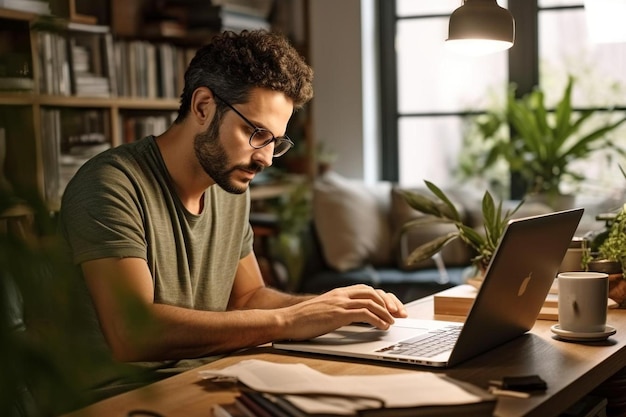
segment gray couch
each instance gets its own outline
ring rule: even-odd
[[[407,265],[406,258],[413,248],[442,234],[456,230],[455,226],[440,224],[402,232],[402,225],[408,220],[422,215],[411,208],[398,192],[400,188],[387,181],[368,186],[362,181],[343,178],[336,173],[330,172],[316,180],[313,189],[313,220],[305,241],[306,262],[299,284],[298,291],[310,293],[320,293],[337,287],[359,283],[364,283],[393,292],[403,301],[407,302],[462,283],[473,253],[461,240],[454,241],[445,247],[438,258],[415,265]],[[477,207],[475,199],[459,192],[454,194],[457,207],[466,217],[467,222],[474,224],[475,212],[470,207]],[[429,192],[420,189],[414,191]]]
[[[305,242],[306,263],[298,285],[299,292],[320,293],[337,287],[359,283],[364,283],[393,292],[405,303],[462,283],[471,273],[471,259],[474,255],[473,251],[458,238],[444,247],[438,257],[415,265],[408,265],[405,261],[414,248],[436,237],[458,229],[452,224],[436,224],[403,231],[402,226],[409,220],[423,215],[410,207],[399,192],[401,188],[387,181],[368,186],[362,181],[343,178],[336,173],[330,172],[316,180],[313,187],[313,221]],[[473,193],[463,189],[444,189],[445,194],[452,200],[465,222],[480,230],[482,223],[481,203],[482,195],[478,192]],[[549,212],[548,206],[534,204],[526,204],[516,213],[516,217]],[[410,190],[433,196],[425,187]]]

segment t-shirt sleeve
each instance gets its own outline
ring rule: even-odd
[[[251,253],[253,249],[253,240],[254,236],[252,227],[248,221],[247,228],[244,234],[244,237],[242,241],[242,246],[240,255],[240,259],[242,259]]]
[[[123,171],[114,166],[101,164],[84,165],[68,185],[63,197],[60,214],[60,228],[71,249],[74,264],[79,264],[91,260],[110,257],[130,257],[147,258],[147,248],[141,210],[132,181]]]

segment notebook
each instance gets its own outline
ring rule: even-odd
[[[279,341],[272,343],[274,347],[282,350],[333,355],[438,367],[450,367],[522,335],[531,329],[535,322],[582,216],[583,208],[578,208],[541,215],[510,220],[488,267],[482,284],[464,324],[460,323],[425,319],[399,319],[386,331],[363,325],[345,326],[324,335],[302,342]],[[437,347],[447,343],[450,346],[439,352]],[[449,339],[441,342],[431,343],[438,338]]]

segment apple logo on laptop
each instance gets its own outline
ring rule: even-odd
[[[532,271],[528,276],[524,278],[519,288],[518,292],[518,296],[522,296],[525,292],[530,281],[532,277]]]

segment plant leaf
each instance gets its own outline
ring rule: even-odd
[[[414,192],[406,190],[400,190],[401,195],[402,195],[409,206],[416,210],[421,212],[427,214],[433,215],[438,217],[442,217],[442,213],[439,207],[436,202],[432,199],[419,193]]]
[[[438,224],[453,223],[453,220],[445,219],[441,218],[430,215],[424,215],[426,216],[421,216],[410,220],[403,224],[401,230],[402,234],[410,229],[418,227],[427,225]]]
[[[414,249],[408,257],[406,261],[407,265],[411,265],[413,264],[430,258],[441,250],[446,244],[455,239],[459,236],[459,232],[449,232],[448,234],[441,236]]]
[[[429,190],[442,201],[444,202],[449,209],[448,217],[456,221],[460,221],[460,216],[456,208],[443,191],[430,181],[425,180],[424,182]]]

